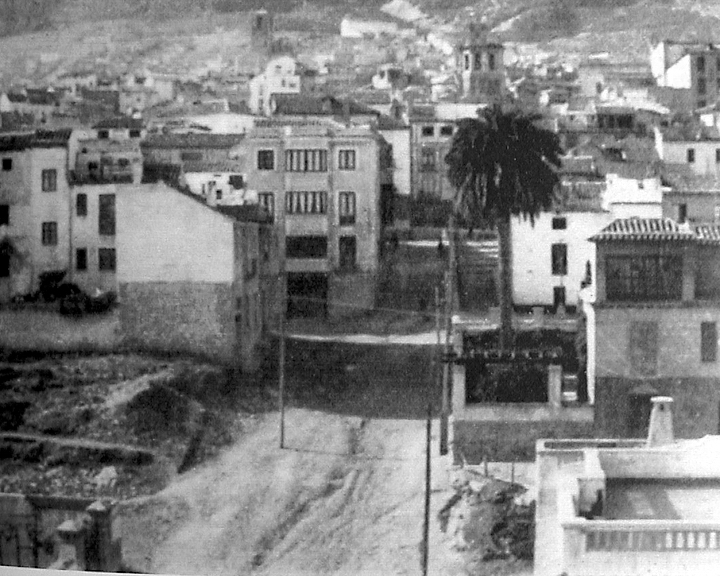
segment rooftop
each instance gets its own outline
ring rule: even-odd
[[[590,238],[590,241],[610,241],[614,240],[635,241],[695,241],[697,237],[694,232],[669,218],[642,218],[635,217],[631,218],[617,219]]]
[[[94,129],[144,129],[144,123],[142,119],[129,117],[130,116],[121,116],[119,117],[109,118],[102,120],[93,126]]]
[[[4,134],[0,135],[0,151],[19,151],[31,148],[39,148],[66,147],[72,133],[72,129],[59,129],[57,130],[37,130],[33,132]]]
[[[272,96],[273,102],[273,115],[316,115],[327,116],[360,115],[379,116],[380,112],[350,99],[341,100],[331,96],[316,97],[297,94],[275,94]]]
[[[228,149],[233,147],[243,142],[245,135],[241,134],[192,133],[185,134],[160,134],[148,136],[140,145],[144,148],[162,148],[166,149],[189,148]]]
[[[185,173],[205,173],[209,172],[216,173],[236,173],[244,171],[245,167],[242,163],[233,161],[219,162],[189,161],[183,162],[183,168]]]

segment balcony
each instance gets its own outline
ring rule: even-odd
[[[95,172],[79,173],[75,171],[70,171],[68,178],[70,184],[75,185],[111,184],[133,184],[133,173],[129,171],[115,172],[109,172],[99,173]]]

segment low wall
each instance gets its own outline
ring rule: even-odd
[[[93,351],[110,351],[117,348],[120,342],[119,314],[117,309],[105,314],[83,316],[79,318],[64,316],[53,310],[11,309],[0,309],[0,347],[6,350],[30,350],[54,352]]]
[[[123,346],[165,353],[186,353],[203,356],[225,363],[234,365],[241,361],[236,351],[235,320],[235,302],[231,284],[187,282],[159,283],[120,283],[120,327]]]
[[[470,464],[480,464],[485,457],[490,461],[534,461],[536,441],[542,438],[592,438],[594,433],[591,408],[570,409],[566,410],[582,410],[590,414],[577,414],[577,418],[560,419],[538,418],[531,420],[520,417],[504,418],[495,413],[495,417],[481,420],[454,420],[452,425],[453,431],[452,446],[454,463],[459,464],[465,461]]]
[[[599,436],[616,437],[646,436],[647,430],[639,430],[634,424],[631,402],[633,391],[645,390],[653,395],[669,396],[673,398],[673,424],[675,436],[681,438],[695,438],[710,434],[717,434],[720,423],[720,378],[663,378],[636,380],[621,378],[600,377],[596,379],[595,396],[596,422],[596,431]]]

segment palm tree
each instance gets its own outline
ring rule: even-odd
[[[517,109],[507,110],[495,105],[478,112],[478,118],[461,119],[445,161],[448,166],[448,178],[456,190],[452,220],[455,215],[461,215],[473,226],[484,220],[494,221],[498,233],[500,254],[500,296],[501,318],[500,347],[507,350],[512,344],[512,286],[510,224],[512,216],[534,219],[540,212],[551,208],[559,179],[556,170],[560,165],[561,148],[556,134],[538,125],[539,115],[525,113]]]

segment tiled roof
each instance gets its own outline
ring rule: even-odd
[[[627,240],[654,241],[663,241],[667,240],[680,241],[693,241],[697,239],[695,233],[688,228],[682,226],[670,218],[635,218],[617,219],[589,239],[593,241]]]
[[[57,130],[37,130],[34,132],[7,134],[0,135],[0,151],[19,151],[31,148],[41,148],[62,147],[66,146],[72,133],[72,129],[59,129]]]
[[[279,115],[320,115],[341,116],[345,114],[347,104],[347,112],[351,115],[366,115],[379,116],[379,112],[369,107],[349,99],[343,100],[338,99],[331,96],[317,97],[308,96],[297,94],[273,94],[273,98],[275,105],[274,114]]]
[[[190,148],[227,149],[242,143],[246,135],[241,134],[189,133],[187,134],[161,134],[148,136],[141,144],[143,148],[162,148],[167,149]]]
[[[695,233],[699,242],[705,244],[716,244],[720,245],[720,225],[704,224],[695,226]]]
[[[102,120],[93,126],[94,129],[143,129],[144,125],[143,120],[126,116],[119,116],[121,117],[109,118]]]
[[[219,173],[236,173],[244,171],[245,167],[243,163],[230,161],[224,162],[187,161],[183,163],[183,169],[185,173],[202,173],[206,172]]]
[[[395,119],[387,115],[383,114],[378,117],[378,122],[377,126],[379,130],[409,130],[409,126],[408,126],[401,121]]]

